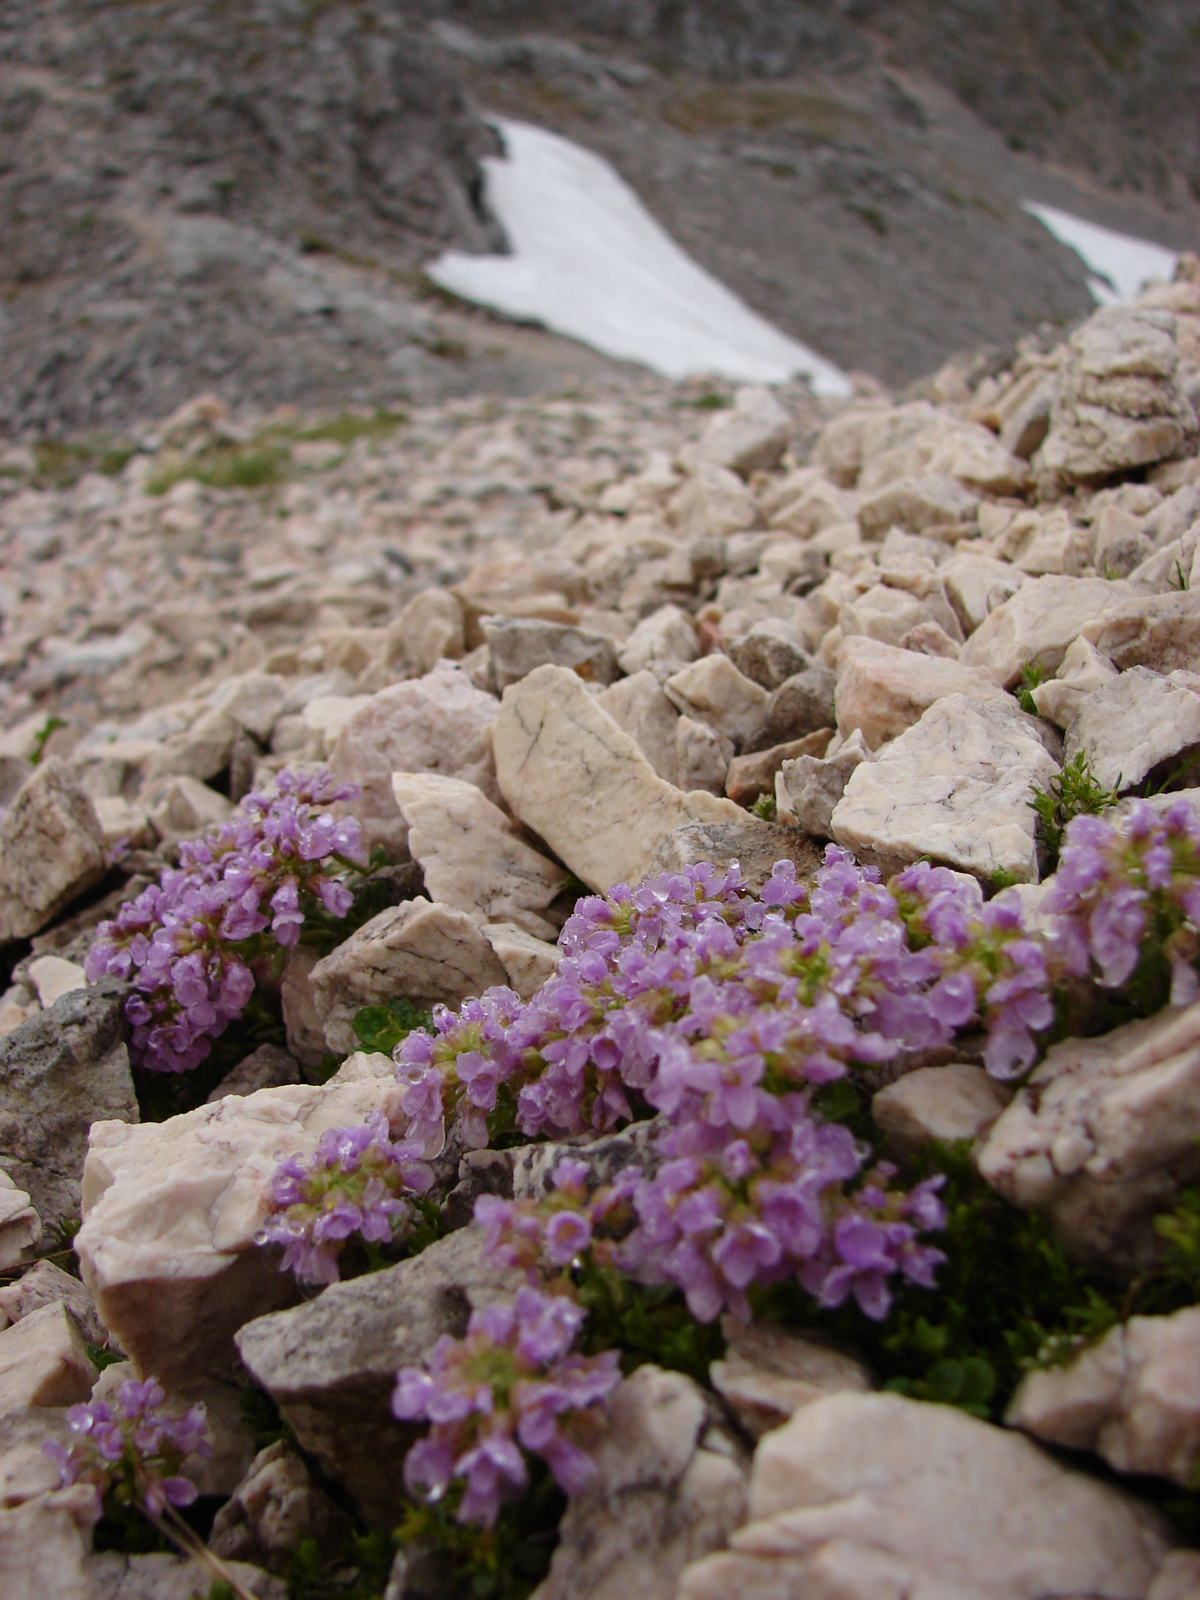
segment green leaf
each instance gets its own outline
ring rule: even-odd
[[[418,1006],[406,998],[397,998],[376,1006],[361,1008],[353,1018],[352,1029],[365,1050],[390,1055],[398,1043],[416,1028],[432,1026],[432,1013]]]

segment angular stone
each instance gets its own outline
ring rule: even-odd
[[[199,716],[188,728],[165,739],[154,754],[148,756],[141,767],[145,784],[169,775],[185,776],[206,782],[218,776],[229,764],[239,725],[232,717],[223,711],[211,708]]]
[[[299,1455],[284,1441],[277,1441],[258,1453],[228,1502],[218,1510],[208,1547],[222,1559],[246,1561],[270,1568],[285,1569],[303,1539],[315,1540],[319,1549],[336,1549],[348,1542],[354,1527],[349,1517],[315,1484]]]
[[[92,796],[92,805],[101,829],[102,845],[105,851],[110,853],[119,846],[137,849],[152,849],[158,844],[158,835],[151,826],[145,809],[118,796]]]
[[[125,1555],[112,1550],[91,1557],[86,1566],[88,1600],[197,1600],[198,1596],[210,1596],[216,1583],[211,1568],[198,1559],[187,1559],[169,1554]],[[231,1573],[245,1592],[258,1600],[287,1600],[288,1587],[284,1580],[240,1561],[227,1563]]]
[[[138,1112],[125,1042],[124,984],[105,978],[96,985],[64,995],[50,1010],[38,1013],[0,1041],[0,1157],[16,1185],[27,1192],[45,1228],[68,1223],[79,1215],[81,1178],[90,1126],[99,1119],[136,1123]]]
[[[1071,644],[1064,657],[1056,677],[1040,684],[1031,691],[1039,715],[1063,729],[1070,725],[1085,700],[1095,691],[1115,681],[1118,672],[1106,655],[1102,656],[1087,638],[1080,637]]]
[[[769,692],[774,692],[788,679],[813,665],[812,658],[777,626],[767,623],[756,625],[747,633],[727,642],[727,653],[739,671]]]
[[[481,627],[489,649],[492,683],[497,693],[528,675],[536,667],[548,663],[570,669],[586,681],[608,685],[616,678],[618,669],[615,646],[608,637],[576,627],[531,619],[489,617],[482,620]]]
[[[1145,520],[1141,530],[1155,548],[1160,549],[1183,537],[1200,519],[1200,491],[1195,484],[1185,484],[1170,495]]]
[[[802,877],[815,872],[823,860],[823,849],[797,829],[759,821],[739,810],[739,821],[730,823],[692,823],[677,829],[662,842],[649,868],[653,872],[676,872],[700,862],[709,862],[721,871],[736,862],[751,889],[757,893],[770,876],[774,865],[781,860],[793,861]]]
[[[758,1445],[751,1478],[750,1521],[731,1536],[729,1551],[693,1564],[681,1576],[677,1600],[682,1600],[925,1600],[1044,1600],[1047,1596],[1113,1600],[1143,1600],[1167,1553],[1166,1526],[1152,1510],[1120,1491],[1064,1468],[1028,1440],[946,1406],[930,1405],[893,1395],[842,1393],[815,1400]]]
[[[621,670],[629,676],[659,666],[666,676],[695,660],[699,652],[695,626],[687,614],[673,604],[661,607],[639,623],[621,646],[618,657]]]
[[[739,745],[756,735],[761,725],[768,699],[766,691],[742,674],[725,655],[715,652],[688,666],[666,680],[664,690],[670,700],[681,712],[706,723]]]
[[[1200,670],[1200,590],[1190,590],[1118,599],[1081,627],[1080,632],[1122,671],[1134,666],[1145,666],[1164,674],[1179,669],[1194,671]]]
[[[961,632],[956,614],[945,597],[939,581],[923,586],[920,596],[908,590],[880,582],[840,608],[838,622],[844,636],[862,634],[897,646],[917,628],[931,622],[937,624],[955,644],[961,644]],[[826,641],[820,651],[820,659],[828,661],[834,657]]]
[[[224,712],[263,745],[268,744],[276,722],[281,714],[288,687],[286,680],[279,674],[255,671],[226,680],[213,699],[214,708]]]
[[[863,637],[847,638],[839,651],[836,686],[837,728],[843,739],[859,728],[868,746],[873,750],[915,724],[931,705],[951,694],[961,694],[976,700],[1011,704],[1005,693],[987,675],[958,661],[914,653]]]
[[[513,814],[536,833],[577,876],[599,893],[617,882],[634,883],[648,871],[658,846],[674,829],[693,821],[737,821],[742,815],[732,803],[699,790],[687,794],[660,780],[633,740],[597,704],[581,681],[567,670],[546,665],[506,691],[493,737],[499,785]]]
[[[440,659],[459,659],[465,652],[465,640],[463,610],[458,598],[444,589],[429,589],[414,596],[388,627],[387,659],[391,665],[408,664],[420,675],[429,674]]]
[[[231,1095],[247,1096],[261,1089],[281,1087],[301,1082],[299,1063],[289,1052],[275,1045],[265,1043],[246,1057],[226,1075],[207,1098],[206,1103],[212,1104]]]
[[[1110,1330],[1100,1341],[1087,1347],[1067,1365],[1028,1372],[1013,1397],[1004,1421],[1048,1444],[1096,1452],[1118,1472],[1156,1475],[1190,1486],[1200,1457],[1200,1307],[1188,1307],[1170,1316],[1136,1317]]]
[[[983,1178],[1015,1204],[1042,1212],[1077,1257],[1121,1270],[1148,1259],[1153,1249],[1152,1213],[1170,1205],[1180,1186],[1200,1174],[1200,1003],[1181,1010],[1171,1008],[1093,1039],[1068,1039],[1055,1045],[992,1129],[976,1160]]]
[[[1045,675],[1057,671],[1070,644],[1094,622],[1123,602],[1124,585],[1100,579],[1047,576],[1028,580],[1013,596],[990,612],[964,645],[959,660],[989,674],[1007,688],[1017,681],[1025,664],[1039,660]]]
[[[1132,667],[1084,699],[1068,729],[1064,745],[1064,758],[1069,760],[1079,751],[1087,752],[1094,775],[1105,788],[1132,789],[1159,764],[1200,744],[1200,692],[1143,667]]]
[[[548,1575],[535,1592],[537,1600],[629,1600],[673,1600],[676,1581],[687,1564],[722,1545],[745,1515],[746,1477],[743,1465],[730,1453],[706,1447],[707,1405],[702,1391],[687,1377],[645,1364],[621,1384],[610,1400],[608,1430],[593,1452],[598,1471],[587,1489],[570,1500]]]
[[[88,1399],[98,1373],[87,1353],[79,1327],[60,1302],[45,1304],[0,1333],[0,1416],[35,1407],[68,1406]]]
[[[1147,1600],[1200,1600],[1200,1552],[1193,1549],[1176,1549],[1169,1553],[1147,1594]]]
[[[814,662],[782,683],[770,697],[757,736],[751,743],[751,748],[765,749],[806,737],[819,729],[833,726],[836,717],[835,706],[836,676],[827,667]]]
[[[64,1271],[48,1259],[42,1259],[27,1269],[19,1279],[0,1288],[0,1318],[14,1324],[47,1305],[61,1303],[79,1328],[86,1342],[101,1345],[105,1343],[106,1335],[97,1315],[95,1305],[87,1288],[79,1279]]]
[[[869,1372],[860,1362],[814,1339],[789,1333],[768,1323],[756,1322],[747,1325],[727,1316],[721,1324],[727,1343],[726,1356],[710,1365],[710,1382],[754,1439],[786,1423],[797,1410],[826,1394],[846,1391],[863,1392],[872,1388]]]
[[[787,445],[791,429],[791,419],[769,389],[755,387],[741,387],[736,390],[733,407],[716,413],[710,420],[699,443],[699,456],[702,461],[733,471],[747,479],[754,470],[773,470]]]
[[[484,923],[481,931],[505,970],[508,985],[524,1000],[528,1000],[557,969],[560,953],[556,945],[536,937],[512,922]]]
[[[483,1231],[472,1226],[458,1230],[399,1265],[327,1288],[316,1300],[248,1322],[236,1337],[239,1355],[254,1379],[272,1395],[304,1451],[314,1457],[327,1475],[344,1486],[371,1523],[391,1527],[405,1501],[401,1473],[403,1456],[415,1432],[391,1418],[390,1399],[399,1366],[422,1361],[442,1334],[463,1337],[471,1310],[511,1297],[524,1280],[521,1272],[498,1266],[483,1252]]]
[[[838,741],[834,754],[821,757],[804,755],[782,764],[775,781],[776,813],[778,818],[817,838],[831,838],[833,812],[842,798],[850,776],[857,766],[874,758],[859,731],[845,741]]]
[[[310,976],[314,1006],[322,1021],[327,1048],[341,1055],[356,1049],[357,1040],[351,1024],[359,1009],[402,996],[419,1003],[458,1006],[465,998],[506,982],[506,974],[475,919],[462,911],[419,897],[377,914],[313,967]]]
[[[927,529],[956,527],[975,519],[980,497],[949,476],[935,474],[894,481],[866,496],[858,506],[858,522],[865,539],[881,538],[893,525],[912,533],[920,533]]]
[[[914,1151],[931,1140],[945,1141],[974,1140],[986,1134],[1010,1102],[1011,1095],[981,1068],[967,1063],[949,1063],[943,1066],[917,1068],[875,1094],[872,1100],[872,1118],[888,1134],[890,1143],[905,1151]]]
[[[101,828],[89,799],[66,762],[51,756],[35,769],[0,822],[0,943],[29,936],[47,925],[65,907],[100,879],[105,869]]]
[[[229,800],[194,777],[171,775],[153,780],[144,787],[139,796],[139,805],[159,839],[169,845],[184,839],[196,838],[209,828],[221,824],[232,814],[233,806]]]
[[[40,1240],[42,1232],[41,1219],[31,1204],[29,1194],[18,1188],[6,1171],[0,1166],[0,1272],[10,1271],[24,1261]],[[5,1291],[0,1290],[0,1303]]]
[[[832,728],[821,728],[801,738],[774,746],[767,750],[735,758],[729,765],[725,787],[726,796],[740,805],[749,807],[763,794],[774,795],[776,774],[785,763],[808,755],[820,759],[832,735]]]
[[[659,777],[671,784],[676,784],[678,765],[676,730],[679,714],[663,692],[659,679],[650,670],[640,670],[631,676],[620,680],[596,697],[597,703],[621,728],[633,738]]]
[[[474,783],[489,799],[498,800],[492,757],[486,731],[498,708],[495,699],[475,688],[463,670],[443,661],[422,678],[396,684],[373,695],[344,728],[329,756],[330,766],[339,778],[360,784],[362,795],[349,809],[362,825],[366,850],[380,843],[394,860],[407,858],[407,830],[391,789],[391,776],[394,771],[440,773]]]
[[[564,870],[525,842],[512,820],[470,783],[438,774],[395,773],[392,780],[393,792],[409,831],[409,850],[422,869],[426,891],[432,900],[465,913],[477,922],[513,922],[538,938],[553,938],[558,930],[541,915],[560,891],[566,879]]]
[[[956,694],[937,701],[914,726],[883,748],[875,762],[859,764],[850,776],[830,823],[834,839],[861,859],[878,865],[886,876],[924,856],[989,880],[1002,871],[1021,882],[1037,881],[1035,816],[1028,802],[1033,784],[1044,787],[1060,768],[1046,748],[1039,723],[1021,712]]]
[[[689,540],[704,537],[718,539],[754,527],[758,521],[758,505],[736,473],[718,466],[701,462],[696,471],[672,497],[667,508],[669,518],[679,527],[683,537]]]
[[[26,1501],[0,1509],[0,1591],[10,1600],[96,1600],[91,1557],[92,1527],[97,1519],[96,1494],[90,1485],[81,1484],[32,1497]]]
[[[43,1009],[47,1009],[54,1005],[63,995],[86,987],[85,969],[78,963],[54,955],[42,955],[29,962],[26,970],[35,988]]]
[[[265,1189],[281,1160],[311,1154],[325,1130],[362,1122],[373,1109],[381,1109],[397,1130],[406,1126],[394,1078],[365,1077],[350,1083],[270,1089],[204,1106],[161,1123],[131,1127],[112,1121],[94,1125],[84,1176],[84,1220],[75,1242],[84,1281],[93,1295],[101,1320],[139,1369],[159,1377],[167,1387],[183,1394],[209,1374],[222,1371],[232,1358],[231,1336],[251,1316],[296,1298],[296,1285],[254,1241],[266,1217]]]
[[[684,791],[703,790],[719,795],[724,793],[726,777],[735,747],[733,740],[705,722],[699,722],[686,715],[679,715],[675,730],[676,756],[675,784]]]
[[[281,984],[280,997],[288,1051],[303,1067],[312,1069],[320,1065],[326,1054],[323,1023],[315,1003],[311,975],[320,957],[314,948],[298,944],[288,951]]]

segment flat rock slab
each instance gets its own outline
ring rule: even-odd
[[[90,1126],[101,1119],[136,1124],[138,1112],[125,1041],[127,1030],[123,1009],[127,988],[111,978],[96,985],[67,993],[49,1009],[31,1017],[0,1041],[0,1159],[18,1187],[27,1192],[45,1227],[68,1223],[79,1215],[82,1176]]]
[[[858,728],[872,750],[914,725],[931,705],[951,694],[962,694],[974,699],[1010,705],[1004,692],[988,675],[957,660],[919,654],[863,636],[848,637],[839,651],[836,692],[837,728],[844,739]]]
[[[1200,590],[1188,590],[1156,595],[1123,597],[1081,627],[1081,634],[1123,671],[1134,666],[1146,666],[1165,674],[1177,669],[1200,671]]]
[[[1133,667],[1084,698],[1065,735],[1064,756],[1068,761],[1080,750],[1087,753],[1094,776],[1108,789],[1131,789],[1160,764],[1200,743],[1200,692],[1144,667]]]
[[[700,862],[709,862],[721,871],[736,862],[751,889],[758,893],[769,878],[776,863],[782,860],[793,862],[802,878],[813,874],[823,862],[823,847],[798,829],[756,820],[743,812],[738,823],[693,823],[680,828],[665,839],[654,857],[651,869],[655,872],[676,872]]]
[[[1037,859],[1034,814],[1028,803],[1033,783],[1044,787],[1059,770],[1036,720],[1017,711],[955,694],[935,702],[918,723],[884,748],[875,762],[862,762],[850,775],[830,822],[834,839],[861,859],[878,865],[886,876],[925,855],[987,880],[1004,871],[1022,882],[1037,881]]]
[[[959,659],[963,664],[980,669],[1008,688],[1016,683],[1025,664],[1040,662],[1045,677],[1057,671],[1070,645],[1086,629],[1126,600],[1129,586],[1105,580],[1050,575],[1028,580],[1009,599],[992,609],[963,646]]]
[[[91,802],[66,763],[52,756],[35,769],[0,822],[0,942],[28,937],[47,925],[56,914],[102,877],[105,867],[102,829]]]
[[[497,692],[520,680],[536,667],[548,663],[568,668],[584,680],[609,685],[618,674],[616,647],[608,636],[568,625],[539,620],[496,616],[483,618],[480,625],[489,651],[492,684]]]
[[[635,883],[651,869],[656,850],[672,831],[691,822],[739,822],[745,815],[733,803],[702,791],[683,792],[659,778],[636,744],[596,702],[573,672],[545,665],[505,692],[492,738],[500,787],[511,811],[549,845],[563,862],[592,889],[603,893],[616,882]]]
[[[464,1336],[471,1310],[511,1296],[525,1279],[520,1272],[496,1265],[484,1255],[482,1230],[471,1225],[426,1248],[420,1255],[385,1270],[329,1287],[315,1301],[251,1321],[237,1335],[238,1354],[256,1381],[271,1393],[304,1450],[316,1458],[323,1470],[346,1487],[370,1522],[390,1527],[405,1502],[401,1474],[403,1456],[416,1434],[392,1418],[390,1400],[398,1368],[421,1362],[441,1335]]]

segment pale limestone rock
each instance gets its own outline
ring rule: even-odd
[[[851,774],[830,823],[834,839],[861,859],[877,863],[886,876],[925,855],[986,879],[1005,871],[1020,881],[1037,880],[1035,816],[1027,801],[1034,783],[1044,787],[1060,768],[1046,748],[1036,720],[1002,706],[956,694],[936,701],[919,721],[882,750],[875,762],[861,764]]]
[[[1200,1600],[1200,1551],[1192,1549],[1176,1549],[1169,1553],[1147,1595],[1147,1600]]]
[[[82,1484],[38,1495],[0,1510],[0,1592],[10,1600],[96,1600],[91,1563],[92,1526],[98,1520],[95,1491],[90,1485]]]
[[[737,744],[741,744],[756,733],[762,724],[768,700],[766,691],[739,671],[728,657],[719,653],[713,653],[686,667],[665,680],[664,690],[671,702],[683,713],[708,724]]]
[[[770,526],[804,541],[829,528],[855,522],[859,500],[858,496],[819,477],[805,485],[803,491],[767,514]]]
[[[799,1409],[826,1394],[848,1391],[863,1392],[872,1388],[869,1371],[858,1361],[814,1339],[789,1333],[766,1322],[743,1324],[726,1315],[721,1324],[727,1343],[726,1356],[710,1365],[710,1382],[754,1439],[784,1424]]]
[[[622,679],[601,692],[596,698],[597,703],[621,728],[633,738],[659,777],[671,784],[677,783],[678,763],[676,733],[679,714],[664,693],[658,678],[649,670],[639,670],[631,676]]]
[[[1018,458],[1029,460],[1043,442],[1048,431],[1057,384],[1057,373],[1036,369],[1024,375],[1019,395],[1015,384],[1011,404],[1005,407],[1001,420],[1000,443]]]
[[[43,1008],[49,1008],[63,995],[77,989],[85,988],[87,982],[84,969],[79,963],[52,955],[37,956],[27,964],[26,971],[35,988]]]
[[[685,715],[679,715],[675,729],[676,761],[675,784],[684,791],[703,790],[719,795],[724,793],[727,772],[734,755],[735,745],[731,739],[706,722],[698,722]]]
[[[890,1143],[912,1151],[928,1141],[975,1140],[987,1132],[1007,1106],[1012,1096],[981,1068],[965,1063],[951,1063],[941,1066],[917,1068],[875,1094],[872,1100],[872,1117],[889,1136]]]
[[[860,764],[875,759],[860,731],[856,731],[831,754],[828,749],[823,759],[809,754],[783,763],[775,779],[776,814],[779,819],[791,823],[804,832],[822,838],[830,838],[833,812],[843,797],[849,777]]]
[[[395,1078],[369,1078],[345,1084],[288,1086],[225,1099],[159,1123],[134,1126],[107,1121],[94,1124],[83,1176],[83,1224],[75,1240],[83,1278],[94,1298],[101,1320],[141,1371],[154,1374],[168,1387],[184,1394],[210,1371],[223,1368],[232,1355],[231,1337],[249,1317],[295,1298],[295,1284],[253,1242],[267,1215],[265,1192],[280,1160],[311,1155],[324,1131],[364,1121],[371,1110],[380,1109],[397,1131],[406,1125]]]
[[[426,890],[431,900],[464,912],[476,922],[513,922],[540,939],[555,937],[556,929],[542,914],[561,889],[566,877],[562,869],[524,841],[512,820],[470,783],[434,773],[395,773],[392,779],[393,792],[408,829],[409,851],[422,868]]]
[[[1083,625],[1079,631],[1122,671],[1138,664],[1166,674],[1177,669],[1200,670],[1200,590],[1186,590],[1148,596],[1114,597],[1113,603]]]
[[[66,1406],[87,1400],[98,1375],[86,1351],[80,1330],[61,1302],[44,1305],[0,1333],[0,1416],[34,1407]]]
[[[484,923],[481,931],[504,968],[507,984],[524,1000],[528,1000],[557,969],[560,953],[556,945],[534,936],[512,922]]]
[[[55,915],[101,878],[105,867],[100,826],[91,803],[70,768],[58,757],[49,757],[35,769],[0,822],[0,942],[27,937],[45,927]]]
[[[497,711],[495,698],[476,689],[463,671],[447,662],[439,662],[425,677],[393,685],[372,696],[343,729],[329,757],[331,768],[339,778],[360,784],[363,793],[350,809],[362,826],[366,850],[380,843],[394,860],[406,858],[407,830],[391,789],[391,774],[396,771],[440,773],[474,783],[489,799],[498,800],[492,757],[486,731]]]
[[[1066,509],[1055,508],[1045,512],[1027,511],[1016,516],[996,544],[996,553],[1030,576],[1057,575],[1079,576],[1092,560],[1095,547],[1095,530],[1073,523]]]
[[[951,660],[958,660],[962,642],[954,640],[936,621],[928,620],[916,625],[903,636],[900,642],[900,648],[920,654]]]
[[[536,667],[548,663],[569,668],[586,681],[609,685],[617,676],[617,657],[613,642],[607,636],[582,628],[532,619],[497,617],[484,618],[481,627],[489,652],[492,686],[497,693],[526,676]]]
[[[106,853],[123,844],[128,847],[152,849],[158,842],[158,836],[151,824],[145,809],[118,796],[92,796],[92,805],[100,827],[102,846]]]
[[[697,658],[699,650],[695,627],[689,616],[675,605],[665,605],[640,621],[618,651],[618,662],[622,671],[629,676],[658,667],[662,676],[668,676]]]
[[[148,783],[141,792],[138,803],[158,838],[168,844],[197,837],[211,827],[217,826],[228,819],[234,809],[229,800],[197,779],[189,776],[167,775]]]
[[[227,679],[213,697],[213,708],[224,712],[262,744],[268,743],[276,722],[281,714],[288,687],[285,679],[278,674],[254,671]]]
[[[737,473],[745,479],[755,470],[771,470],[776,466],[786,446],[791,428],[791,419],[770,390],[759,387],[740,387],[735,392],[733,408],[716,413],[710,420],[699,443],[699,456],[702,461]]]
[[[320,760],[326,760],[344,731],[354,718],[370,703],[371,695],[317,695],[307,702],[300,714],[302,720],[309,734],[309,740]]]
[[[1093,623],[1122,603],[1125,585],[1098,579],[1046,576],[1028,580],[1013,596],[990,612],[964,645],[959,660],[986,672],[1007,688],[1017,681],[1025,664],[1039,660],[1046,675],[1058,669],[1070,644]]]
[[[42,1232],[41,1220],[31,1203],[29,1194],[17,1186],[7,1172],[0,1166],[0,1272],[11,1270],[20,1264],[40,1240]],[[0,1290],[0,1318],[7,1314],[10,1321],[17,1320],[4,1310],[3,1297],[5,1290]]]
[[[1146,517],[1142,530],[1155,548],[1161,549],[1176,540],[1181,540],[1200,520],[1200,491],[1193,482],[1181,486]]]
[[[958,644],[962,640],[957,617],[941,589],[940,583],[934,582],[920,595],[886,584],[876,584],[855,599],[842,606],[837,617],[843,636],[864,635],[896,646],[916,628],[927,622],[935,622]],[[820,653],[823,659],[826,653],[824,649]]]
[[[1095,778],[1107,789],[1132,789],[1159,764],[1200,743],[1200,692],[1144,667],[1132,667],[1086,697],[1067,730],[1063,757],[1068,760],[1079,751],[1087,752]]]
[[[0,1289],[0,1327],[6,1322],[16,1323],[47,1305],[61,1303],[79,1328],[88,1343],[101,1345],[105,1343],[106,1335],[98,1319],[91,1295],[79,1279],[64,1271],[47,1258],[43,1258],[27,1268],[19,1278]]]
[[[803,648],[796,632],[780,620],[772,619],[755,624],[746,634],[726,641],[726,651],[738,670],[768,691],[772,693],[791,677],[802,672],[812,664],[812,659]]]
[[[1081,636],[1070,645],[1060,666],[1056,677],[1040,684],[1031,691],[1039,715],[1064,730],[1070,725],[1083,703],[1093,692],[1114,682],[1117,677],[1117,670],[1107,656],[1102,656],[1090,641]]]
[[[668,517],[679,529],[685,539],[708,537],[719,539],[731,534],[754,527],[758,520],[758,505],[736,473],[718,466],[701,463],[694,474],[672,497],[667,506]]]
[[[949,476],[936,474],[899,479],[866,495],[858,507],[858,522],[865,539],[879,538],[893,525],[914,534],[937,528],[956,528],[974,520],[979,502],[979,496]]]
[[[838,655],[836,698],[837,728],[844,739],[859,728],[869,748],[875,749],[917,722],[932,704],[950,694],[963,694],[975,700],[1008,703],[1008,697],[988,676],[955,660],[918,654],[863,637],[847,637]]]
[[[1110,1330],[1099,1342],[1083,1349],[1068,1365],[1028,1372],[1010,1402],[1005,1421],[1045,1443],[1095,1451],[1118,1472],[1156,1475],[1190,1486],[1200,1455],[1200,1307],[1189,1307],[1170,1316],[1136,1317]]]
[[[773,692],[767,705],[758,737],[751,742],[752,750],[768,749],[777,745],[806,737],[820,729],[831,727],[835,720],[836,675],[822,664],[812,662],[786,680]]]
[[[318,952],[311,947],[299,944],[288,951],[281,984],[281,1002],[288,1052],[304,1067],[314,1068],[320,1065],[326,1053],[323,1023],[315,1003],[310,974],[320,958]]]
[[[738,822],[691,823],[676,830],[663,841],[650,866],[654,873],[669,872],[676,873],[703,861],[722,871],[737,862],[744,881],[752,892],[759,893],[779,861],[788,860],[794,863],[801,878],[808,877],[820,867],[823,856],[822,848],[797,829],[756,819],[738,808]]]
[[[826,424],[817,438],[811,459],[836,483],[849,487],[856,483],[864,457],[864,441],[881,415],[887,415],[892,409],[878,404],[850,409]]]
[[[419,675],[429,674],[440,659],[459,659],[465,652],[463,608],[454,594],[442,589],[428,589],[414,596],[389,626],[387,632],[387,658],[390,665],[409,665]]]
[[[707,1448],[707,1407],[702,1391],[686,1376],[645,1364],[621,1384],[610,1400],[608,1430],[592,1453],[598,1469],[590,1487],[570,1500],[547,1577],[534,1593],[536,1600],[659,1600],[673,1600],[677,1578],[686,1565],[722,1545],[745,1515],[746,1474],[732,1450]]]
[[[776,745],[764,751],[737,757],[729,765],[725,786],[726,795],[740,806],[751,806],[762,794],[774,795],[776,775],[785,763],[806,756],[821,758],[832,736],[832,729],[822,728],[799,739]]]
[[[730,1550],[690,1565],[681,1576],[677,1600],[894,1600],[1068,1600],[1143,1600],[1167,1553],[1166,1526],[1154,1512],[1120,1491],[1064,1468],[1028,1440],[946,1406],[930,1405],[893,1395],[841,1393],[816,1400],[760,1442],[751,1476],[750,1521],[730,1537]]]
[[[221,773],[228,766],[239,724],[226,712],[211,707],[202,713],[189,727],[165,739],[156,752],[148,756],[142,766],[143,781],[149,783],[164,776],[184,776],[206,782]]]
[[[737,821],[743,814],[731,802],[698,790],[688,794],[660,780],[637,746],[598,705],[581,681],[567,670],[546,665],[506,691],[493,736],[499,785],[513,814],[536,833],[575,874],[599,893],[617,882],[634,883],[648,871],[656,849],[674,829],[692,821]]]
[[[321,1018],[328,1049],[338,1054],[352,1051],[358,1043],[351,1024],[358,1009],[402,995],[415,1001],[456,1006],[469,996],[506,981],[506,973],[473,917],[463,911],[418,897],[377,914],[313,967],[310,976],[315,1007]]]
[[[974,489],[997,495],[1021,494],[1030,476],[1024,461],[988,429],[971,422],[949,418],[943,413],[937,422],[917,435],[912,445],[924,473],[944,475]]]
[[[1025,581],[1025,575],[1007,563],[986,555],[974,553],[968,548],[960,545],[939,572],[948,600],[954,609],[965,636],[969,636],[996,608],[1010,598]]]
[[[276,1441],[257,1454],[228,1502],[218,1510],[208,1547],[222,1559],[285,1565],[303,1539],[315,1540],[319,1548],[339,1548],[347,1542],[354,1528],[349,1518],[314,1483],[302,1459],[286,1441]]]
[[[1071,336],[1051,414],[1050,430],[1033,463],[1035,469],[1082,482],[1179,456],[1196,428],[1196,416],[1179,382],[1175,318],[1169,312],[1137,306],[1114,306],[1101,308]]]
[[[1153,1241],[1150,1216],[1171,1203],[1179,1186],[1200,1172],[1200,1010],[1200,1005],[1167,1010],[1094,1039],[1068,1039],[1054,1046],[991,1131],[977,1158],[982,1177],[1014,1203],[1044,1213],[1065,1242],[1082,1259],[1118,1266],[1143,1259]]]

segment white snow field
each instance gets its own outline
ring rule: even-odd
[[[1147,282],[1157,280],[1171,281],[1178,257],[1176,252],[1162,246],[1094,224],[1052,207],[1024,201],[1022,209],[1036,218],[1062,243],[1075,250],[1089,269],[1088,287],[1099,304],[1116,304],[1133,301]]]
[[[506,314],[533,320],[616,358],[641,364],[670,379],[708,373],[736,381],[772,383],[803,375],[818,395],[847,396],[852,387],[841,371],[761,318],[686,254],[644,208],[632,190],[604,159],[544,129],[504,118],[492,118],[504,142],[507,158],[484,158],[487,200],[506,232],[513,255],[480,257],[450,250],[426,268],[427,275],[444,290]]]

